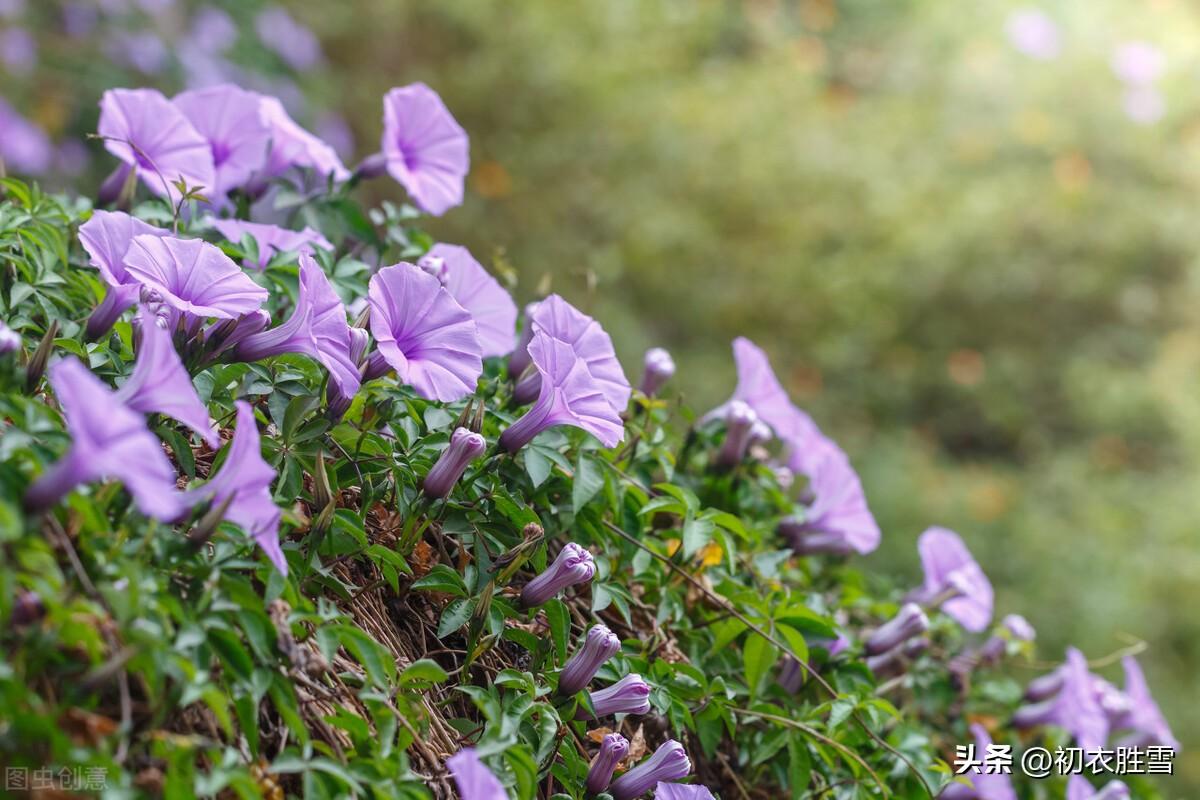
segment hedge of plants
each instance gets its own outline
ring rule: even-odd
[[[1022,752],[1142,748],[1162,762],[1178,747],[1130,652],[1089,661],[1078,651],[1035,663],[1033,623],[995,608],[988,577],[954,532],[933,526],[914,540],[926,572],[922,586],[894,586],[855,567],[882,539],[853,464],[781,387],[762,348],[745,338],[731,343],[738,376],[728,402],[708,411],[680,404],[671,354],[654,348],[640,365],[621,365],[603,326],[555,294],[518,308],[503,268],[494,276],[465,248],[433,241],[419,226],[462,202],[469,137],[431,88],[414,83],[384,96],[380,151],[351,169],[272,98],[227,84],[167,98],[152,89],[106,91],[96,137],[115,167],[103,185],[57,196],[12,177],[0,182],[0,754],[7,771],[103,796],[583,798],[860,798],[1158,798],[1150,779],[1087,767],[1036,781],[1019,774]],[[387,176],[403,186],[409,202],[364,209],[354,198],[360,183]],[[1012,747],[1012,774],[964,767],[1005,747]],[[1043,667],[1029,684],[1011,674],[1014,661]],[[1101,676],[1122,661],[1123,688]]]

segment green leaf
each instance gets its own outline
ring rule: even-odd
[[[560,661],[566,658],[570,628],[570,615],[565,603],[554,597],[543,606],[549,625],[552,641],[557,655]]]
[[[446,565],[438,564],[433,567],[430,573],[412,584],[412,590],[435,591],[455,595],[459,597],[466,597],[468,593],[466,586],[460,574]]]
[[[421,659],[412,663],[400,673],[399,680],[400,684],[427,683],[439,683],[444,681],[449,677],[445,670],[436,662],[430,659]]]
[[[743,660],[747,686],[752,697],[756,695],[760,684],[766,674],[775,663],[777,656],[776,648],[762,636],[752,632],[748,637],[743,649]]]
[[[572,491],[572,499],[573,511],[576,513],[594,497],[604,485],[604,476],[599,464],[591,457],[581,451],[575,470]]]

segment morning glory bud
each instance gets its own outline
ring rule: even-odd
[[[805,676],[805,671],[797,659],[790,657],[786,657],[778,672],[777,683],[789,694],[794,694],[802,687]]]
[[[534,336],[533,315],[537,308],[539,302],[531,302],[524,307],[524,325],[516,347],[509,358],[508,369],[509,376],[514,379],[518,378],[533,361],[527,349]]]
[[[1051,698],[1058,694],[1064,686],[1065,680],[1064,672],[1059,668],[1051,672],[1034,679],[1028,684],[1023,696],[1025,700],[1034,703]]]
[[[981,646],[978,655],[981,662],[990,664],[999,661],[1005,654],[1008,641],[1032,641],[1036,635],[1035,631],[1025,618],[1019,615],[1012,614],[1006,616],[1002,622],[1003,633],[994,634]]]
[[[611,733],[604,736],[601,742],[599,750],[590,765],[585,784],[587,791],[592,794],[598,794],[602,792],[608,787],[615,769],[619,762],[625,758],[629,750],[629,742],[625,737],[617,733]]]
[[[814,530],[807,520],[802,520],[795,516],[789,516],[782,519],[778,526],[778,532],[791,546],[794,551],[800,556],[823,555],[847,556],[855,552],[854,545],[839,531]]]
[[[443,286],[446,285],[448,277],[448,268],[445,258],[434,255],[426,254],[417,261],[417,266],[429,274],[438,279]]]
[[[0,321],[0,355],[5,355],[14,351],[21,347],[21,336]]]
[[[592,556],[586,549],[575,543],[567,543],[545,571],[526,584],[521,593],[521,602],[526,608],[540,605],[557,595],[569,586],[590,581],[594,576],[596,568]]]
[[[866,641],[865,652],[869,655],[876,655],[887,652],[910,639],[923,633],[929,628],[929,620],[921,608],[914,603],[906,603],[899,611],[896,616],[876,629]]]
[[[646,351],[644,358],[644,372],[639,388],[647,397],[653,397],[666,381],[673,377],[675,370],[675,364],[669,352],[663,348],[655,347]]]
[[[513,400],[516,405],[526,405],[537,399],[541,389],[541,375],[537,370],[528,369],[518,377],[515,383],[513,393]]]
[[[46,611],[43,601],[37,593],[30,589],[17,595],[13,604],[10,619],[10,623],[15,626],[22,626],[31,624],[38,621],[45,615]]]
[[[632,800],[651,790],[660,782],[674,782],[682,779],[691,773],[691,764],[682,745],[674,740],[669,740],[662,745],[647,759],[611,783],[609,787],[609,792],[615,800]]]
[[[559,694],[573,695],[583,689],[592,679],[601,666],[609,660],[620,648],[620,639],[601,623],[592,627],[587,633],[584,643],[567,662],[560,674],[558,686]]]
[[[723,467],[731,467],[737,465],[744,457],[751,440],[753,428],[758,419],[757,415],[749,405],[739,400],[735,400],[730,403],[725,416],[726,426],[725,438],[717,455],[717,464]]]
[[[482,455],[486,448],[486,441],[483,436],[461,427],[455,430],[451,437],[449,444],[426,476],[423,483],[423,490],[430,498],[443,498],[447,496],[463,474],[470,462]]]
[[[650,687],[640,675],[631,673],[608,688],[591,692],[590,697],[596,718],[619,713],[646,714],[650,708]],[[586,719],[590,716],[582,707],[577,713],[577,719]]]
[[[903,673],[909,661],[914,660],[929,647],[930,643],[928,639],[923,637],[908,640],[901,646],[895,647],[879,655],[868,657],[866,661],[867,666],[877,678],[891,677]]]

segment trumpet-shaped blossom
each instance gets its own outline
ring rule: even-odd
[[[0,321],[0,356],[6,355],[17,350],[21,347],[22,341],[20,335],[7,326],[3,321]]]
[[[612,782],[609,787],[609,792],[615,800],[631,800],[644,794],[660,783],[671,783],[685,778],[691,771],[691,763],[683,746],[675,740],[669,740],[662,745],[647,759]]]
[[[729,403],[725,415],[726,428],[725,437],[716,456],[717,464],[726,468],[734,466],[742,461],[749,446],[753,429],[759,418],[749,404],[736,400]]]
[[[653,397],[658,391],[675,373],[675,364],[669,352],[663,348],[655,347],[647,350],[644,356],[644,372],[639,388],[642,393],[649,397]]]
[[[395,180],[402,184],[417,205],[436,217],[462,203],[464,179],[469,169],[469,143],[467,134],[450,113],[437,93],[421,82],[393,89],[385,95],[381,147],[387,170]]]
[[[598,624],[589,629],[582,647],[574,653],[563,668],[559,677],[558,690],[561,694],[572,695],[582,690],[594,677],[600,667],[619,651],[621,645],[620,639],[602,624]]]
[[[272,497],[270,488],[277,472],[262,458],[260,438],[253,410],[245,401],[236,401],[237,421],[235,431],[224,461],[215,475],[206,483],[185,493],[189,505],[207,501],[217,507],[229,500],[224,517],[238,525],[251,536],[279,571],[286,576],[289,567],[280,545],[278,532],[281,514]]]
[[[631,393],[631,387],[616,356],[610,337],[595,320],[580,312],[558,295],[551,295],[538,303],[531,316],[534,338],[540,332],[558,341],[568,344],[584,363],[591,377],[591,382],[617,414],[626,410]],[[530,349],[529,354],[533,362],[537,360]],[[533,396],[538,395],[535,388]]]
[[[1133,733],[1126,744],[1153,744],[1169,747],[1178,751],[1180,746],[1152,695],[1139,665],[1133,656],[1125,656],[1122,661],[1125,677],[1124,694],[1128,701],[1129,707],[1128,712],[1119,718],[1113,727],[1130,729]]]
[[[26,506],[33,510],[43,510],[52,506],[76,486],[103,478],[116,478],[124,484],[143,513],[161,520],[173,520],[181,509],[181,498],[176,489],[176,476],[157,438],[149,431],[141,414],[128,408],[74,356],[68,356],[49,367],[50,382],[65,415],[72,443],[67,453],[32,484],[25,498]]]
[[[179,202],[179,190],[174,184],[181,180],[191,189],[205,188],[212,190],[216,181],[212,155],[209,144],[182,112],[156,89],[112,89],[105,92],[100,103],[101,110],[98,131],[105,141],[105,148],[129,167],[138,169],[139,176],[149,189],[157,195],[169,197],[172,203]]]
[[[919,606],[914,603],[906,603],[893,618],[876,629],[866,641],[865,648],[866,655],[876,655],[886,652],[927,631],[929,627],[928,618]]]
[[[526,584],[521,593],[521,602],[527,607],[539,606],[556,596],[569,586],[592,581],[596,570],[592,555],[583,547],[574,543],[567,543],[546,570]]]
[[[335,248],[324,236],[310,227],[306,227],[299,232],[269,224],[256,223],[235,219],[213,219],[212,226],[227,240],[240,243],[244,236],[249,235],[257,245],[258,257],[256,262],[246,262],[246,266],[264,270],[276,253],[295,252],[311,252],[314,247],[330,251]]]
[[[867,657],[864,662],[877,679],[895,676],[903,673],[909,661],[913,660],[928,649],[930,641],[924,636],[910,639],[902,645],[877,655]]]
[[[710,790],[706,786],[669,782],[659,782],[656,786],[654,792],[655,800],[715,800]]]
[[[1087,751],[1103,747],[1107,739],[1109,728],[1108,718],[1096,697],[1094,683],[1084,656],[1076,648],[1068,648],[1065,662],[1060,669],[1062,680],[1061,688],[1052,698],[1032,705],[1023,706],[1014,713],[1012,721],[1015,727],[1023,729],[1045,724],[1057,725],[1071,733],[1078,746]]]
[[[312,30],[298,21],[282,6],[269,6],[261,11],[255,19],[255,30],[261,42],[294,69],[303,72],[319,65],[324,60],[319,40]]]
[[[599,749],[596,755],[590,763],[585,783],[587,791],[592,794],[598,794],[604,791],[611,781],[613,773],[620,762],[628,755],[629,743],[625,737],[617,733],[610,733],[605,735],[601,741]]]
[[[170,231],[153,226],[126,213],[95,210],[90,219],[79,227],[79,237],[82,245],[89,256],[89,263],[98,270],[110,289],[89,318],[86,333],[89,338],[95,338],[107,332],[124,311],[137,302],[142,287],[125,269],[125,258],[134,237],[140,235],[163,237],[170,235]]]
[[[1005,653],[1008,641],[1026,642],[1035,640],[1036,632],[1030,623],[1021,615],[1009,614],[1001,622],[1002,633],[993,634],[978,651],[979,658],[984,662],[993,663],[1001,658]]]
[[[360,375],[357,364],[350,358],[351,335],[344,305],[333,289],[323,271],[310,254],[302,252],[299,257],[299,288],[295,306],[288,320],[275,328],[248,336],[237,345],[235,354],[239,360],[252,361],[285,353],[299,353],[315,359],[328,369],[331,379],[343,395],[353,397],[360,385]]]
[[[1098,791],[1094,789],[1088,780],[1079,774],[1072,774],[1069,779],[1067,787],[1066,800],[1128,800],[1131,796],[1129,789],[1124,783],[1116,780],[1111,781]]]
[[[222,84],[205,88],[186,91],[176,96],[172,101],[207,142],[210,149],[214,170],[213,195],[222,196],[246,183],[252,175],[264,166],[271,140],[271,130],[260,113],[260,95],[229,84]]]
[[[524,325],[518,338],[517,344],[509,358],[508,367],[509,378],[517,379],[531,365],[532,361],[528,352],[528,346],[532,341],[534,333],[533,314],[536,310],[538,302],[534,301],[525,305],[523,309]]]
[[[137,359],[131,375],[117,391],[116,396],[126,407],[146,414],[160,413],[175,419],[195,431],[211,448],[219,445],[218,433],[212,426],[207,409],[201,401],[183,364],[175,350],[170,336],[161,324],[166,322],[143,307],[139,319],[140,337],[137,350]]]
[[[132,278],[157,295],[157,299],[189,318],[196,319],[211,317],[229,319],[258,310],[268,296],[266,291],[245,275],[237,265],[215,246],[198,239],[182,239],[141,234],[134,236],[125,258],[126,271]]]
[[[354,394],[348,395],[340,390],[335,382],[327,389],[327,410],[334,420],[340,419],[349,409],[354,399]],[[366,361],[366,352],[370,342],[370,336],[364,328],[350,327],[351,345],[349,353],[351,361],[361,369]]]
[[[50,168],[53,157],[53,149],[50,139],[39,126],[23,117],[0,96],[0,157],[9,168],[17,172],[31,174],[42,174]]]
[[[371,332],[377,342],[378,356],[394,369],[402,382],[412,387],[421,397],[447,402],[457,400],[473,393],[482,370],[481,348],[476,325],[469,312],[461,306],[438,280],[413,264],[403,262],[381,270],[370,279],[369,292]]]
[[[482,266],[465,247],[446,244],[435,244],[417,264],[427,271],[433,270],[454,299],[470,313],[477,325],[482,358],[505,356],[513,350],[515,335],[517,312],[516,306],[508,292]]]
[[[639,674],[629,674],[611,686],[604,689],[593,691],[589,695],[594,711],[595,718],[621,713],[632,714],[646,714],[650,708],[649,696],[651,688]],[[590,718],[586,711],[580,707],[577,717],[581,719]]]
[[[781,532],[791,538],[793,548],[800,554],[827,553],[845,555],[854,552],[865,554],[877,549],[881,539],[881,531],[868,506],[860,480],[845,453],[832,441],[825,439],[820,446],[820,456],[814,460],[811,468],[809,490],[813,500],[801,524],[792,517],[781,522]]]
[[[261,177],[268,178],[280,175],[292,167],[307,168],[324,177],[331,177],[336,181],[345,181],[350,174],[333,148],[317,137],[297,124],[289,115],[278,98],[263,96],[260,100],[260,112],[271,132],[271,146]]]
[[[930,603],[949,595],[940,608],[970,632],[979,632],[986,628],[992,617],[994,595],[990,582],[957,533],[944,528],[930,527],[919,537],[918,548],[925,576],[924,585],[914,593],[914,599],[924,603]]]
[[[499,780],[482,762],[473,748],[464,748],[445,761],[455,781],[461,800],[508,800],[508,795]]]
[[[486,448],[486,441],[483,436],[461,426],[453,432],[448,446],[442,453],[423,481],[423,490],[430,498],[445,498],[461,478],[470,462],[482,455]]]

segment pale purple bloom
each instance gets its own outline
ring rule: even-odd
[[[91,157],[89,151],[81,141],[74,139],[69,139],[60,144],[55,155],[55,161],[56,169],[62,174],[73,177],[78,176],[86,169]]]
[[[959,536],[952,531],[939,527],[930,527],[918,539],[918,548],[925,576],[924,586],[914,594],[921,602],[930,603],[949,595],[941,604],[941,610],[956,620],[968,631],[979,632],[986,628],[992,617],[994,596],[991,584]]]
[[[860,480],[847,456],[834,442],[823,438],[812,442],[820,453],[811,459],[809,493],[813,499],[802,523],[790,517],[781,522],[780,531],[791,540],[793,548],[800,554],[828,553],[845,556],[852,552],[865,554],[877,549],[881,539],[881,531],[868,506]]]
[[[344,181],[350,174],[333,148],[294,122],[277,98],[264,96],[260,100],[260,110],[271,131],[271,148],[262,176],[268,178],[282,174],[292,167],[308,168],[324,177],[332,176],[335,181]]]
[[[168,48],[160,36],[152,31],[118,31],[112,34],[105,47],[106,53],[111,60],[125,64],[147,75],[156,75],[163,71],[168,64],[169,56]]]
[[[729,403],[724,416],[726,426],[725,435],[716,457],[717,464],[726,468],[734,466],[742,461],[748,448],[753,427],[758,421],[758,416],[750,406],[742,401],[734,400]]]
[[[1053,698],[1034,705],[1023,706],[1014,713],[1012,721],[1015,727],[1023,729],[1043,724],[1052,724],[1063,728],[1072,734],[1078,746],[1088,751],[1103,747],[1107,739],[1109,728],[1107,716],[1096,699],[1093,681],[1085,658],[1076,648],[1068,648],[1066,662],[1060,669],[1062,680],[1062,687]]]
[[[445,498],[461,478],[470,462],[482,455],[486,448],[486,441],[483,436],[461,426],[454,431],[447,447],[425,477],[422,486],[425,494],[433,498]]]
[[[395,370],[403,383],[411,386],[421,397],[447,402],[460,399],[473,393],[482,370],[481,349],[476,325],[469,312],[461,306],[438,280],[413,264],[403,262],[381,270],[371,278],[369,286],[371,332],[377,343],[378,355]]]
[[[20,335],[7,326],[3,321],[0,321],[0,356],[6,355],[20,349],[22,342]]]
[[[265,310],[259,309],[232,319],[221,319],[207,326],[203,332],[205,357],[208,363],[214,362],[224,353],[233,348],[245,339],[266,329],[271,324],[271,315]]]
[[[265,46],[274,52],[292,68],[298,71],[306,71],[320,64],[324,58],[319,41],[314,33],[307,27],[293,18],[286,9],[279,6],[270,6],[259,13],[255,20],[255,29],[260,40]]]
[[[668,381],[675,373],[675,364],[669,352],[661,347],[655,347],[647,350],[644,356],[644,372],[639,388],[642,393],[649,397],[653,397],[667,380]]]
[[[158,439],[149,431],[141,414],[125,407],[108,387],[73,356],[67,356],[49,367],[49,379],[65,416],[72,443],[66,455],[39,477],[28,490],[24,503],[32,510],[43,510],[52,506],[76,486],[103,478],[115,478],[124,484],[144,514],[166,521],[174,519],[181,509],[180,495],[176,490],[176,475]]]
[[[617,359],[610,337],[595,320],[579,311],[556,293],[539,302],[531,317],[535,331],[541,330],[553,338],[571,345],[573,349],[585,363],[594,382],[614,411],[621,412],[626,409],[632,390]]]
[[[1122,107],[1128,117],[1137,124],[1148,125],[1156,123],[1165,115],[1166,109],[1164,96],[1158,89],[1152,86],[1142,86],[1128,88],[1122,95]]]
[[[464,246],[436,244],[417,262],[423,269],[436,271],[441,282],[458,303],[470,313],[476,324],[483,358],[503,356],[511,352],[514,344],[517,313],[516,306],[508,292],[483,267]]]
[[[1002,628],[1006,635],[994,634],[981,646],[978,652],[979,659],[987,663],[993,663],[997,661],[1005,654],[1009,641],[1025,642],[1032,641],[1036,638],[1036,632],[1030,623],[1021,615],[1009,614],[1002,621]]]
[[[300,252],[299,288],[295,306],[288,320],[275,328],[246,337],[237,347],[234,355],[240,360],[253,361],[286,353],[297,353],[309,356],[325,366],[341,394],[352,397],[360,386],[360,375],[357,365],[350,359],[351,336],[344,306],[323,271],[309,253]]]
[[[525,305],[523,309],[524,324],[516,345],[509,359],[508,366],[509,378],[518,379],[532,363],[528,350],[528,346],[532,341],[534,330],[532,319],[539,302],[534,301]]]
[[[656,750],[654,754],[612,782],[609,787],[609,792],[615,800],[632,800],[644,794],[659,784],[678,781],[686,777],[691,771],[691,764],[682,745],[674,740],[668,740]]]
[[[619,651],[621,645],[620,639],[601,623],[590,628],[586,635],[584,643],[573,655],[562,669],[559,677],[558,690],[561,694],[572,695],[582,690],[593,678],[600,667]]]
[[[1013,47],[1023,54],[1032,58],[1045,61],[1057,58],[1061,51],[1061,38],[1058,26],[1049,16],[1039,9],[1025,8],[1015,12],[1009,17],[1005,27],[1007,36]]]
[[[627,739],[618,733],[609,733],[603,737],[598,751],[589,766],[585,784],[587,791],[592,794],[598,794],[604,791],[611,781],[613,773],[620,762],[627,756],[629,749],[629,743]]]
[[[1058,694],[1064,686],[1066,670],[1061,666],[1051,672],[1031,680],[1023,693],[1023,699],[1032,703],[1037,703],[1051,698]]]
[[[461,800],[509,800],[506,791],[498,779],[482,762],[473,748],[465,748],[446,760],[447,766],[454,778]]]
[[[0,31],[0,57],[9,72],[16,75],[29,75],[36,66],[38,53],[37,41],[29,31],[22,27],[11,27]]]
[[[125,258],[126,271],[132,278],[157,295],[157,299],[192,319],[212,317],[228,319],[255,311],[267,300],[268,293],[243,273],[237,265],[215,246],[198,239],[181,239],[143,234],[134,236]]]
[[[140,324],[136,363],[130,376],[116,392],[117,399],[130,409],[147,414],[158,413],[171,417],[192,429],[212,448],[219,446],[218,432],[212,427],[207,409],[201,401],[188,374],[175,350],[170,336],[163,326],[164,321],[143,307],[139,319]]]
[[[1004,617],[1002,621],[1002,626],[1015,641],[1033,641],[1036,637],[1036,631],[1032,625],[1021,615],[1015,614],[1009,614]]]
[[[76,2],[67,2],[62,8],[62,25],[63,31],[69,38],[78,39],[87,37],[95,28],[99,17],[98,10],[87,0],[80,0]]]
[[[343,158],[352,156],[354,151],[354,137],[352,129],[344,117],[338,114],[330,112],[322,115],[318,120],[315,127],[317,135],[326,142]]]
[[[1127,800],[1131,797],[1128,787],[1122,782],[1115,780],[1111,781],[1098,791],[1094,789],[1088,780],[1080,774],[1072,774],[1069,778],[1066,795],[1066,800]]]
[[[193,19],[187,44],[210,54],[224,53],[236,42],[238,35],[238,28],[228,13],[218,7],[206,6],[197,12]]]
[[[1133,656],[1125,656],[1122,661],[1125,675],[1124,695],[1127,697],[1130,707],[1127,714],[1120,719],[1115,727],[1131,729],[1134,733],[1129,744],[1152,744],[1170,747],[1176,751],[1180,750],[1180,743],[1174,736],[1167,722],[1152,695],[1139,665]]]
[[[1158,47],[1143,41],[1130,41],[1120,44],[1114,51],[1110,63],[1114,75],[1122,82],[1130,86],[1145,87],[1160,79],[1166,70],[1166,56]]]
[[[780,667],[777,682],[786,693],[794,694],[803,686],[807,671],[797,659],[787,655]]]
[[[272,131],[261,113],[261,96],[229,84],[224,84],[202,89],[194,89],[177,94],[172,102],[183,113],[209,145],[215,173],[211,195],[222,196],[243,185],[264,166],[272,138]]]
[[[224,517],[239,526],[250,535],[282,574],[287,575],[288,565],[280,544],[278,533],[281,514],[272,497],[270,488],[277,472],[262,457],[260,438],[253,410],[247,402],[239,400],[236,404],[237,420],[235,431],[224,460],[216,474],[206,483],[185,493],[191,506],[207,500],[215,507],[229,501]]]
[[[616,714],[646,714],[650,709],[650,687],[640,675],[631,673],[607,688],[590,692],[589,696],[594,712],[594,716],[589,715],[587,711],[581,707],[577,713],[577,719],[591,719]]]
[[[40,174],[46,172],[50,167],[53,156],[53,149],[49,138],[40,127],[21,116],[0,96],[0,157],[11,171],[29,174]]]
[[[867,657],[864,662],[877,679],[895,676],[903,673],[909,662],[915,659],[930,647],[930,642],[927,637],[919,636],[908,640],[901,645],[877,655]]]
[[[526,584],[521,593],[521,603],[527,607],[534,607],[542,604],[561,593],[564,589],[572,585],[590,582],[594,576],[596,569],[591,553],[581,546],[572,542],[566,544],[546,570]]]
[[[329,251],[335,248],[321,233],[307,226],[299,232],[269,224],[256,223],[235,219],[212,219],[211,224],[223,237],[232,242],[240,243],[244,236],[248,235],[257,243],[258,257],[257,262],[245,263],[260,270],[265,269],[275,254],[289,252],[311,252],[314,246]]]
[[[655,800],[716,800],[707,786],[670,782],[659,782],[656,786],[654,792]]]
[[[5,19],[7,20],[16,19],[24,13],[26,6],[25,0],[0,0],[0,19]]]
[[[141,284],[126,271],[125,260],[134,236],[143,235],[162,237],[170,236],[170,231],[153,226],[126,213],[95,210],[89,220],[79,227],[79,236],[82,246],[89,255],[89,263],[97,269],[109,287],[107,294],[88,319],[85,335],[93,339],[107,332],[124,311],[136,303],[140,294]]]
[[[1017,800],[1017,795],[1007,774],[999,771],[989,772],[986,763],[984,769],[973,767],[965,773],[973,785],[975,794],[971,796],[978,800]],[[975,741],[977,759],[984,760],[993,743],[986,729],[978,724],[972,724],[970,728]]]
[[[893,649],[928,630],[929,621],[922,609],[914,603],[906,603],[901,607],[896,616],[876,629],[866,641],[865,648],[866,655],[877,655]]]
[[[173,204],[179,200],[179,192],[173,183],[182,179],[189,189],[212,188],[215,180],[211,150],[207,141],[178,109],[158,91],[151,89],[113,89],[105,92],[100,103],[101,111],[98,132],[105,140],[106,149],[129,166],[138,168],[141,179],[151,191],[160,196],[169,196]]]
[[[385,95],[381,151],[386,161],[386,168],[393,178],[403,185],[416,204],[425,211],[437,216],[462,203],[464,179],[469,169],[469,144],[467,134],[450,113],[437,93],[421,82],[404,87],[394,88]]]

